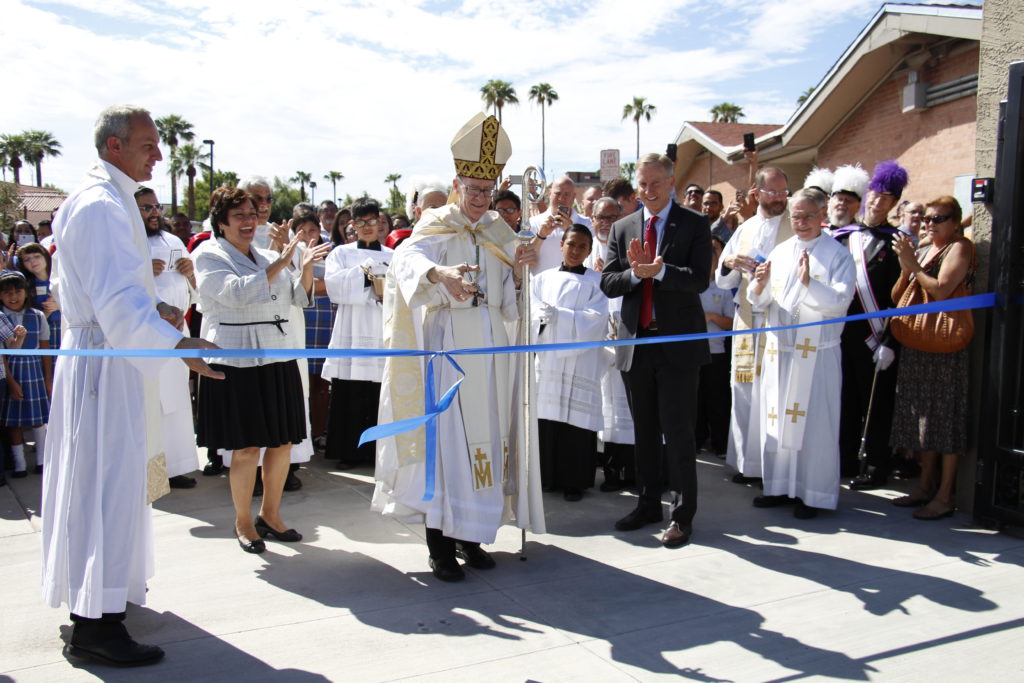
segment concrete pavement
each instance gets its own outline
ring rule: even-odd
[[[658,545],[659,528],[617,533],[611,525],[636,502],[631,494],[589,491],[581,503],[565,503],[559,493],[545,494],[549,534],[529,537],[526,562],[519,559],[519,530],[505,528],[492,548],[498,568],[469,574],[462,584],[441,584],[428,571],[422,527],[404,525],[369,512],[370,471],[336,472],[318,458],[302,469],[303,490],[285,495],[284,519],[306,536],[300,544],[269,543],[264,555],[244,555],[232,537],[232,511],[225,477],[199,477],[196,489],[174,491],[154,506],[157,566],[147,606],[129,608],[129,625],[136,639],[161,645],[168,655],[158,666],[128,670],[72,665],[60,653],[69,631],[67,612],[44,607],[39,592],[39,475],[0,488],[0,528],[4,559],[0,568],[0,681],[398,680],[617,681],[668,679],[743,681],[822,679],[928,681],[1021,679],[1024,668],[1024,540],[973,526],[965,514],[937,522],[920,522],[887,502],[899,492],[842,493],[839,511],[801,522],[787,508],[755,509],[749,504],[757,489],[733,484],[720,460],[707,455],[700,462],[701,496],[692,545],[669,551]]]

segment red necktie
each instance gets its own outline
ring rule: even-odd
[[[647,329],[653,320],[653,277],[642,280],[642,295],[639,324],[641,328]],[[644,233],[644,246],[649,264],[654,261],[656,254],[657,235],[655,229],[657,215],[652,215],[647,223]]]

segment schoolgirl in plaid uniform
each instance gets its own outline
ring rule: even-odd
[[[15,463],[14,477],[23,477],[27,473],[24,452],[23,428],[31,427],[34,433],[37,456],[37,473],[45,444],[46,425],[48,420],[52,387],[52,366],[50,357],[30,356],[9,356],[7,360],[8,373],[6,380],[8,395],[3,405],[2,415],[4,424],[7,428]],[[49,327],[43,313],[29,305],[32,294],[27,280],[20,272],[8,271],[0,275],[0,301],[3,305],[3,312],[13,324],[23,326],[26,332],[21,348],[49,349]]]
[[[36,242],[20,247],[17,251],[18,267],[28,281],[32,293],[31,304],[35,308],[44,312],[50,332],[49,337],[50,348],[60,348],[61,322],[61,313],[56,299],[51,293],[51,286],[52,258],[48,250]]]
[[[20,348],[25,336],[25,329],[21,326],[15,326],[5,314],[0,311],[0,340],[5,348]],[[0,406],[2,406],[7,394],[7,363],[6,356],[0,356]],[[5,434],[2,434],[3,443],[4,459],[11,454],[11,449]],[[5,467],[0,463],[0,486],[6,485],[6,480],[4,472]],[[25,472],[25,466],[23,462],[16,471]],[[23,473],[17,476],[25,476]]]

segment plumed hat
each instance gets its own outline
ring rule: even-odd
[[[893,195],[896,199],[900,199],[903,191],[910,179],[907,172],[895,159],[879,162],[875,168],[868,189],[881,194],[886,193]]]
[[[854,165],[846,165],[838,167],[834,173],[831,194],[841,192],[854,195],[859,199],[862,199],[869,183],[869,177],[866,171],[858,164]]]
[[[478,113],[463,126],[454,137],[451,146],[457,175],[484,180],[494,180],[500,175],[501,171],[511,154],[511,145],[508,137],[495,117]]]
[[[804,188],[817,189],[827,196],[831,194],[834,175],[832,171],[827,168],[814,167],[805,179],[803,186]]]

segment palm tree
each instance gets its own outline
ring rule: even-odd
[[[505,104],[518,104],[519,101],[514,88],[511,83],[502,80],[492,79],[487,82],[480,90],[482,98],[488,107],[493,107],[501,124],[502,118],[502,110]]]
[[[735,104],[727,102],[723,102],[711,108],[710,112],[712,115],[712,122],[738,123],[738,119],[746,117],[741,107]]]
[[[541,167],[542,169],[546,166],[545,153],[546,142],[545,137],[545,107],[550,106],[560,97],[550,84],[543,82],[531,87],[529,91],[529,99],[538,103],[541,107],[542,119],[542,163]]]
[[[336,183],[344,179],[345,176],[340,172],[336,171],[330,171],[322,177],[332,183],[332,195],[331,200],[336,202],[337,198]]]
[[[180,141],[190,142],[196,137],[192,129],[193,125],[175,113],[156,119],[155,123],[162,141],[169,147],[171,160],[175,159],[175,153]],[[179,167],[175,173],[175,165],[171,162],[168,169],[171,181],[171,187],[172,215],[177,213],[177,180],[181,175],[184,169]]]
[[[188,178],[188,186],[187,213],[190,220],[195,220],[195,186],[196,166],[201,164],[203,160],[208,159],[208,153],[204,153],[200,148],[190,142],[176,148],[172,162],[179,174],[183,171]]]
[[[631,183],[632,183],[636,168],[636,162],[628,162],[620,164],[620,175]]]
[[[25,156],[25,160],[33,164],[36,169],[36,187],[42,187],[41,166],[43,159],[48,156],[56,157],[61,155],[61,145],[51,132],[40,130],[29,130],[24,132],[27,145]]]
[[[306,184],[310,182],[312,178],[310,173],[297,170],[296,175],[289,179],[289,182],[296,182],[300,183],[300,201],[305,202],[306,200],[305,188]]]
[[[644,97],[638,97],[634,96],[632,102],[624,106],[622,120],[632,117],[636,125],[637,131],[637,160],[639,160],[640,120],[645,119],[648,123],[656,110],[655,105],[648,103]]]
[[[797,99],[797,105],[800,106],[812,95],[815,90],[814,85],[804,91]]]
[[[23,164],[22,159],[26,156],[28,149],[27,141],[24,134],[8,134],[0,135],[0,155],[4,158],[5,162],[4,166],[12,170],[15,185],[20,184],[20,171]]]
[[[396,192],[398,191],[397,185],[397,181],[402,177],[401,174],[391,173],[385,179],[385,183],[392,183],[392,190]]]

